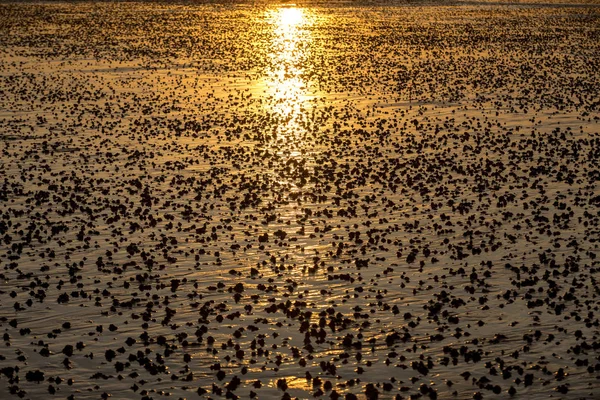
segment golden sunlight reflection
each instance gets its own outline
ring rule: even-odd
[[[279,11],[280,26],[294,26],[302,23],[304,16],[304,12],[302,9],[294,8],[280,8]]]
[[[310,27],[312,20],[310,13],[306,9],[291,7],[282,7],[270,11],[270,19],[274,27],[274,39],[272,44],[271,59],[274,67],[266,82],[267,93],[271,98],[273,106],[272,110],[281,117],[290,122],[298,112],[301,106],[308,98],[305,83],[302,76],[304,72],[304,62],[306,58],[306,52],[311,42]]]
[[[265,110],[277,121],[265,144],[275,152],[273,168],[269,171],[281,189],[273,199],[273,211],[279,220],[271,228],[280,230],[291,236],[304,231],[304,212],[299,204],[312,184],[310,178],[314,171],[314,153],[318,151],[311,127],[310,114],[316,95],[307,85],[306,75],[310,70],[311,53],[314,49],[312,31],[318,22],[317,15],[313,9],[288,6],[268,9],[266,17],[272,28],[272,37],[269,54],[271,69],[259,84],[267,101],[263,103]],[[301,271],[312,267],[313,253],[307,254],[297,249],[312,244],[303,239],[295,243],[299,248],[290,251],[290,259],[285,263]]]
[[[293,376],[288,376],[284,378],[288,389],[298,389],[303,390],[307,392],[311,391],[312,387],[312,382],[304,377],[298,377],[291,375]],[[279,387],[278,382],[283,378],[277,377],[269,382],[268,386],[275,388]]]
[[[315,151],[313,142],[310,138],[311,133],[307,128],[308,110],[312,108],[311,102],[315,97],[307,86],[305,75],[309,67],[308,62],[312,45],[311,30],[316,20],[314,10],[287,6],[269,9],[266,16],[272,27],[272,40],[270,46],[270,61],[271,69],[259,84],[267,100],[264,104],[267,112],[278,121],[269,138],[269,144],[274,148],[284,164],[282,168],[273,171],[279,184],[288,188],[285,195],[275,201],[280,204],[288,203],[290,193],[298,193],[307,183],[313,167],[311,153]],[[291,209],[280,210],[284,218],[295,220],[297,211],[292,204],[287,204]]]

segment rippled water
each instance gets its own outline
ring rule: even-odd
[[[4,336],[0,354],[0,397],[97,399],[164,398],[390,398],[597,398],[600,377],[598,300],[599,175],[600,8],[593,4],[414,3],[410,4],[167,4],[79,3],[0,4],[0,328]]]

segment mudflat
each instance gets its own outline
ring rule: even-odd
[[[322,399],[597,399],[600,394],[600,249],[600,8],[596,2],[327,2],[299,3],[116,2],[0,3],[0,335],[0,398],[132,399],[193,399],[197,398]]]

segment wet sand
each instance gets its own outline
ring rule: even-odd
[[[17,3],[0,5],[0,361],[0,398],[139,399],[219,398],[430,399],[598,399],[600,395],[599,249],[600,231],[600,7],[593,3],[507,3],[499,2],[328,4],[77,3]]]

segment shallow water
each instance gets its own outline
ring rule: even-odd
[[[600,8],[593,4],[504,4],[496,2],[441,4],[163,4],[87,3],[4,4],[0,6],[0,267],[0,327],[4,336],[0,354],[0,397],[128,398],[337,398],[451,398],[597,398],[600,374],[598,305],[599,171]]]

